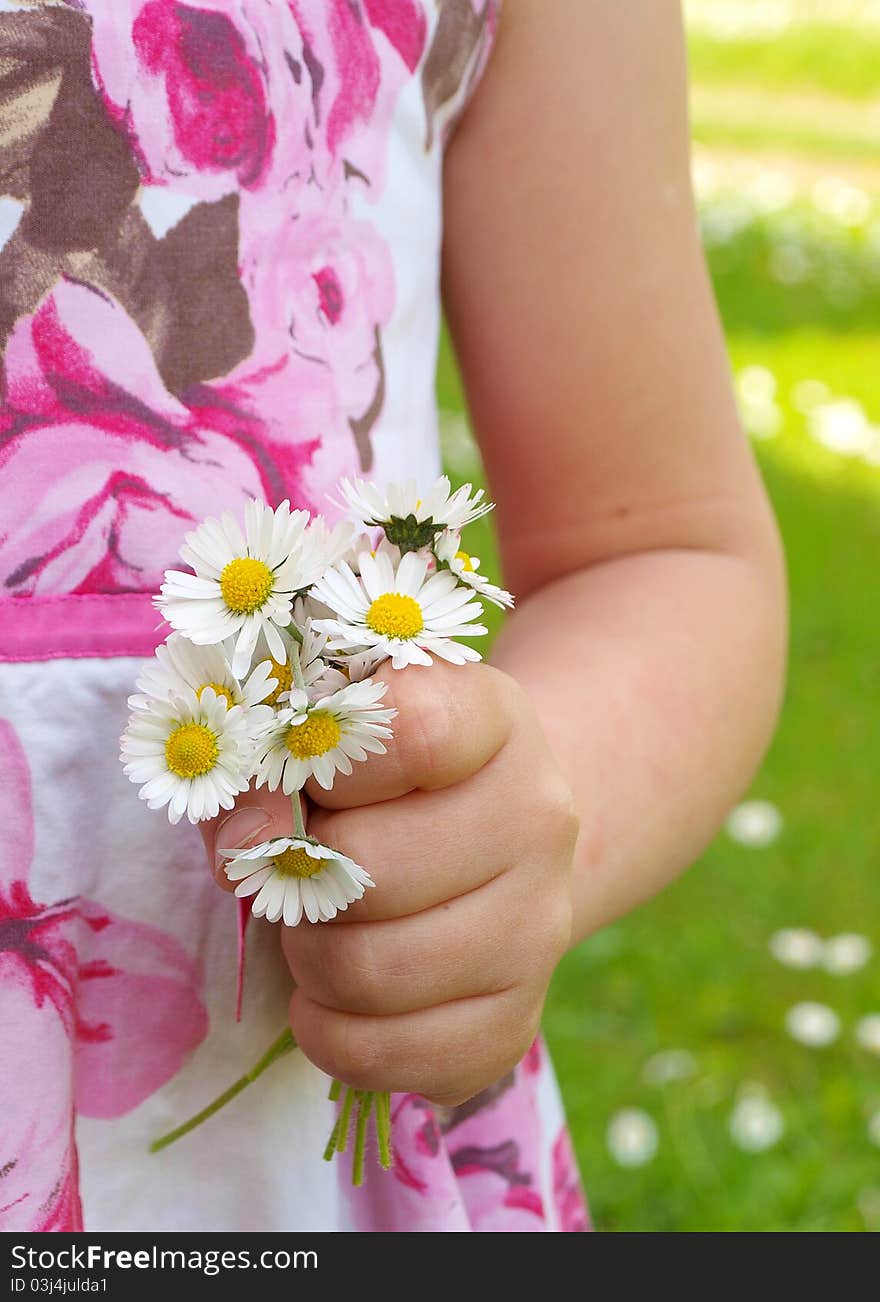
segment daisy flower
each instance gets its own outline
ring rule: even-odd
[[[460,549],[460,537],[456,532],[446,531],[437,541],[434,547],[434,553],[438,561],[444,564],[457,578],[459,582],[473,589],[484,599],[500,607],[513,607],[514,601],[512,594],[494,584],[484,575],[479,572],[480,558]]]
[[[485,635],[485,626],[471,622],[481,617],[482,608],[469,588],[460,586],[455,575],[446,570],[428,576],[429,557],[412,553],[404,554],[396,567],[387,553],[379,552],[375,556],[361,552],[358,577],[344,562],[333,568],[315,585],[315,594],[335,611],[337,618],[316,621],[316,627],[328,633],[330,654],[340,650],[374,650],[391,659],[394,669],[400,669],[411,663],[432,665],[432,654],[457,665],[481,659],[478,651],[453,641],[456,637]]]
[[[369,753],[385,753],[383,741],[391,736],[390,722],[397,711],[379,706],[388,685],[367,680],[347,685],[311,703],[306,693],[294,690],[289,696],[290,706],[277,714],[274,725],[260,740],[254,771],[257,787],[267,785],[272,792],[281,784],[287,796],[301,789],[312,774],[323,789],[330,790],[337,770],[345,775],[352,773],[352,761],[365,761]]]
[[[400,547],[403,552],[415,551],[431,544],[436,534],[443,528],[459,530],[488,513],[493,505],[483,501],[483,489],[474,490],[469,482],[452,493],[449,479],[442,475],[423,495],[414,480],[388,484],[382,489],[369,482],[359,479],[341,481],[340,490],[345,504],[365,525],[382,527],[389,541]]]
[[[341,671],[340,677],[346,682],[359,682],[371,676],[386,657],[382,651],[374,649],[363,651],[342,653],[338,652],[333,653],[337,658],[336,663]]]
[[[220,808],[231,809],[236,796],[247,789],[254,747],[248,729],[248,712],[241,706],[229,707],[226,695],[218,695],[210,684],[198,696],[190,687],[169,699],[151,698],[148,710],[136,708],[121,739],[121,755],[128,778],[142,787],[139,794],[152,810],[168,806],[169,821],[176,825],[185,813],[191,823],[217,816]]]
[[[192,690],[198,699],[209,688],[230,708],[241,705],[248,713],[249,727],[260,728],[272,722],[273,714],[269,704],[279,689],[269,660],[256,666],[243,683],[235,677],[221,647],[217,646],[196,646],[181,634],[173,633],[164,644],[156,649],[155,658],[149,662],[136,682],[137,694],[129,697],[128,704],[134,710],[149,711],[153,700],[166,700]]]
[[[291,623],[300,634],[304,635],[307,630],[316,619],[328,617],[332,612],[322,603],[315,599],[310,595],[296,597],[291,613]]]
[[[235,894],[239,899],[254,895],[252,914],[274,923],[281,920],[288,926],[296,926],[304,916],[311,922],[328,921],[364,895],[366,888],[376,885],[369,874],[352,860],[333,849],[306,838],[275,838],[245,851],[220,851],[232,856],[225,866],[226,878],[236,883]]]
[[[293,646],[297,648],[303,680],[310,696],[323,695],[347,684],[348,680],[340,671],[328,665],[323,656],[328,636],[312,627],[311,619],[307,619],[301,635],[302,641],[296,640],[287,629],[279,634],[284,642],[285,658],[282,662],[272,656],[262,634],[254,654],[256,665],[253,674],[261,669],[275,685],[265,698],[268,705],[274,707],[285,706],[293,686],[293,672],[291,662]]]
[[[262,630],[272,656],[283,664],[286,652],[278,628],[288,625],[293,597],[316,580],[325,569],[323,533],[307,531],[308,512],[291,510],[286,500],[274,511],[264,503],[253,499],[246,505],[244,533],[229,511],[218,520],[210,518],[188,535],[179,555],[195,572],[167,571],[157,604],[167,621],[196,645],[213,645],[233,638],[232,671],[242,678],[249,668],[252,653]]]
[[[355,528],[349,520],[341,520],[330,528],[323,516],[316,516],[310,522],[306,530],[309,551],[320,557],[320,566],[322,570],[342,560],[351,550],[358,540]]]

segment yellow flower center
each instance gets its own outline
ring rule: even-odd
[[[264,699],[264,703],[275,705],[282,693],[290,691],[292,686],[292,670],[289,663],[280,664],[270,656],[271,670],[271,677],[277,680],[278,686]]]
[[[311,857],[304,848],[289,848],[273,858],[276,872],[283,877],[307,878],[315,875],[327,866],[330,860]]]
[[[371,630],[386,637],[406,639],[414,637],[424,629],[423,612],[418,602],[412,596],[396,593],[386,593],[374,600],[366,613],[366,624]]]
[[[467,572],[475,572],[475,568],[470,555],[464,551],[458,551],[455,556],[455,559],[461,562],[463,570]]]
[[[301,760],[323,755],[334,748],[340,740],[341,730],[338,721],[329,711],[320,710],[310,713],[302,724],[290,726],[285,739],[286,747],[295,758]]]
[[[169,770],[184,779],[191,779],[205,774],[213,768],[219,754],[219,749],[216,736],[209,728],[199,724],[191,723],[179,727],[170,735],[166,744],[166,760]]]
[[[207,688],[212,688],[218,699],[223,699],[226,701],[227,709],[232,708],[234,703],[232,697],[232,689],[227,685],[211,681],[199,687],[197,694],[199,700],[204,692]]]
[[[222,571],[220,578],[221,592],[226,605],[234,614],[250,614],[259,609],[264,605],[272,590],[274,578],[271,570],[263,561],[248,557],[239,557],[229,562]]]

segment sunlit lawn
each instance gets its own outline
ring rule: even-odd
[[[755,441],[787,543],[792,591],[792,659],[788,700],[776,741],[752,792],[779,807],[785,823],[777,841],[763,848],[745,848],[723,833],[692,872],[651,905],[592,939],[564,962],[554,983],[546,1023],[597,1225],[604,1230],[857,1230],[880,1227],[880,1147],[869,1138],[869,1120],[880,1108],[880,1059],[857,1045],[853,1030],[860,1016],[880,1010],[880,957],[850,975],[786,968],[769,954],[768,939],[781,927],[807,927],[824,937],[855,931],[880,944],[880,822],[876,792],[880,762],[878,570],[880,566],[880,430],[880,304],[880,206],[843,187],[813,182],[838,174],[833,154],[802,139],[789,196],[778,173],[743,182],[723,131],[714,138],[705,123],[699,138],[715,173],[702,202],[709,252],[735,370],[763,367],[742,382],[749,424],[766,436]],[[773,38],[718,39],[703,27],[693,29],[692,59],[697,92],[742,90],[743,120],[754,137],[774,136],[775,123],[748,114],[754,89],[778,92],[783,121],[787,96],[830,95],[854,121],[880,103],[880,27],[852,28],[823,22],[784,28]],[[737,1098],[752,1085],[762,1086],[784,1117],[785,1134],[764,1152],[746,1153],[732,1141],[728,1121]],[[616,1163],[605,1142],[609,1119],[631,1105],[651,1114],[659,1132],[655,1159],[630,1170]],[[824,1048],[808,1048],[787,1036],[783,1022],[790,1006],[806,999],[830,1005],[842,1020],[839,1039]],[[662,1086],[646,1082],[642,1069],[651,1055],[671,1048],[693,1054],[694,1074]],[[461,408],[460,394],[448,351],[441,360],[440,401],[446,412]],[[824,408],[808,408],[804,379],[825,384]],[[460,440],[451,440],[450,463],[456,473],[469,470]],[[853,150],[841,147],[841,174],[853,163]],[[838,410],[828,405],[842,397],[862,405]],[[817,0],[804,0],[795,10],[821,10]],[[485,533],[473,547],[493,554]]]

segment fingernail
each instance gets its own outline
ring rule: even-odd
[[[255,807],[248,807],[233,812],[219,824],[215,840],[216,854],[216,867],[220,868],[227,862],[227,858],[221,851],[245,847],[256,838],[257,834],[269,827],[271,820],[270,815],[263,809]]]

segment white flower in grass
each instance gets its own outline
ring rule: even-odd
[[[274,511],[264,503],[252,499],[246,506],[244,533],[230,512],[218,520],[210,518],[187,536],[179,555],[196,572],[167,571],[157,605],[170,625],[198,645],[211,645],[233,639],[232,670],[239,678],[247,672],[261,630],[273,657],[283,663],[286,652],[279,630],[289,622],[293,598],[317,579],[325,568],[321,534],[307,531],[308,512],[291,510],[286,500]]]
[[[872,1013],[861,1018],[856,1025],[855,1032],[857,1041],[861,1047],[867,1051],[880,1056],[880,1013]]]
[[[252,914],[272,922],[282,920],[286,926],[296,926],[304,916],[311,922],[328,921],[364,895],[366,888],[375,885],[368,872],[340,852],[309,839],[292,837],[275,839],[244,851],[220,850],[231,856],[224,868],[228,879],[236,884],[235,895],[240,898],[254,895]]]
[[[477,650],[454,642],[454,638],[486,634],[485,626],[471,622],[480,618],[483,611],[470,589],[461,586],[448,570],[428,576],[429,557],[407,552],[396,567],[388,555],[380,551],[374,556],[361,552],[358,577],[345,562],[329,570],[315,586],[315,594],[335,611],[339,618],[316,621],[316,626],[329,634],[329,652],[373,650],[390,659],[395,670],[410,664],[432,665],[432,654],[457,665],[481,659]]]
[[[648,1113],[638,1108],[624,1108],[615,1114],[608,1125],[606,1140],[610,1153],[619,1165],[628,1168],[635,1168],[648,1164],[655,1156],[659,1146],[659,1133],[655,1122]]]
[[[729,1129],[732,1140],[741,1150],[751,1153],[763,1152],[774,1146],[782,1137],[785,1127],[781,1111],[768,1095],[766,1089],[758,1083],[744,1085],[741,1089],[729,1120]]]
[[[669,1083],[687,1080],[693,1077],[697,1071],[697,1063],[693,1054],[686,1050],[677,1050],[673,1049],[658,1052],[648,1059],[642,1068],[642,1077],[645,1082],[654,1085],[663,1086]]]
[[[880,1149],[880,1111],[877,1111],[869,1116],[867,1126],[869,1141]]]
[[[820,936],[807,928],[785,928],[776,932],[771,936],[769,944],[770,951],[776,960],[786,966],[797,969],[807,969],[817,966],[823,959],[825,945]]]
[[[434,553],[438,561],[443,562],[457,578],[459,582],[471,588],[482,598],[491,602],[497,606],[511,608],[514,604],[514,599],[511,593],[494,584],[484,575],[479,572],[480,558],[461,549],[459,534],[448,531],[438,539],[434,549]]]
[[[847,975],[859,970],[870,960],[873,951],[870,940],[863,935],[856,933],[844,933],[828,939],[825,943],[822,964],[826,971],[835,975]]]
[[[786,1029],[793,1038],[804,1045],[817,1048],[829,1045],[838,1037],[840,1030],[840,1019],[837,1013],[829,1007],[818,1002],[806,1001],[792,1006],[786,1015]]]
[[[153,700],[166,700],[193,691],[198,699],[209,688],[230,708],[241,705],[247,712],[249,729],[258,731],[273,721],[273,713],[267,702],[278,689],[274,684],[269,661],[255,667],[242,684],[233,674],[229,663],[220,646],[196,646],[180,634],[173,632],[165,644],[159,646],[136,682],[137,694],[129,697],[128,704],[133,710],[149,711]]]
[[[285,795],[300,790],[311,775],[325,789],[331,789],[337,770],[347,775],[352,772],[352,761],[365,761],[370,753],[385,753],[383,741],[392,735],[388,725],[397,711],[379,705],[388,685],[367,679],[344,687],[311,703],[306,693],[294,690],[290,695],[290,706],[278,712],[273,726],[259,742],[254,769],[257,787],[267,785],[272,792],[282,785]]]
[[[227,700],[208,685],[198,697],[190,688],[167,700],[151,699],[148,710],[135,710],[121,739],[121,755],[128,778],[142,787],[139,794],[152,810],[167,806],[170,823],[177,824],[185,813],[191,823],[217,816],[220,808],[231,809],[236,796],[247,789],[253,750],[246,709],[240,705],[229,708]]]
[[[435,535],[443,528],[459,531],[492,510],[492,504],[483,501],[484,490],[474,490],[469,482],[453,492],[448,477],[442,476],[425,492],[420,491],[415,480],[389,484],[382,488],[361,479],[341,480],[340,490],[345,503],[365,525],[382,527],[389,542],[398,546],[405,552],[418,550],[432,543]]]
[[[868,1187],[859,1192],[856,1200],[858,1209],[864,1220],[867,1229],[871,1231],[880,1230],[880,1189]]]
[[[779,837],[784,823],[779,809],[767,800],[751,800],[742,803],[733,810],[726,822],[726,829],[730,837],[741,845],[760,848],[770,845]]]

